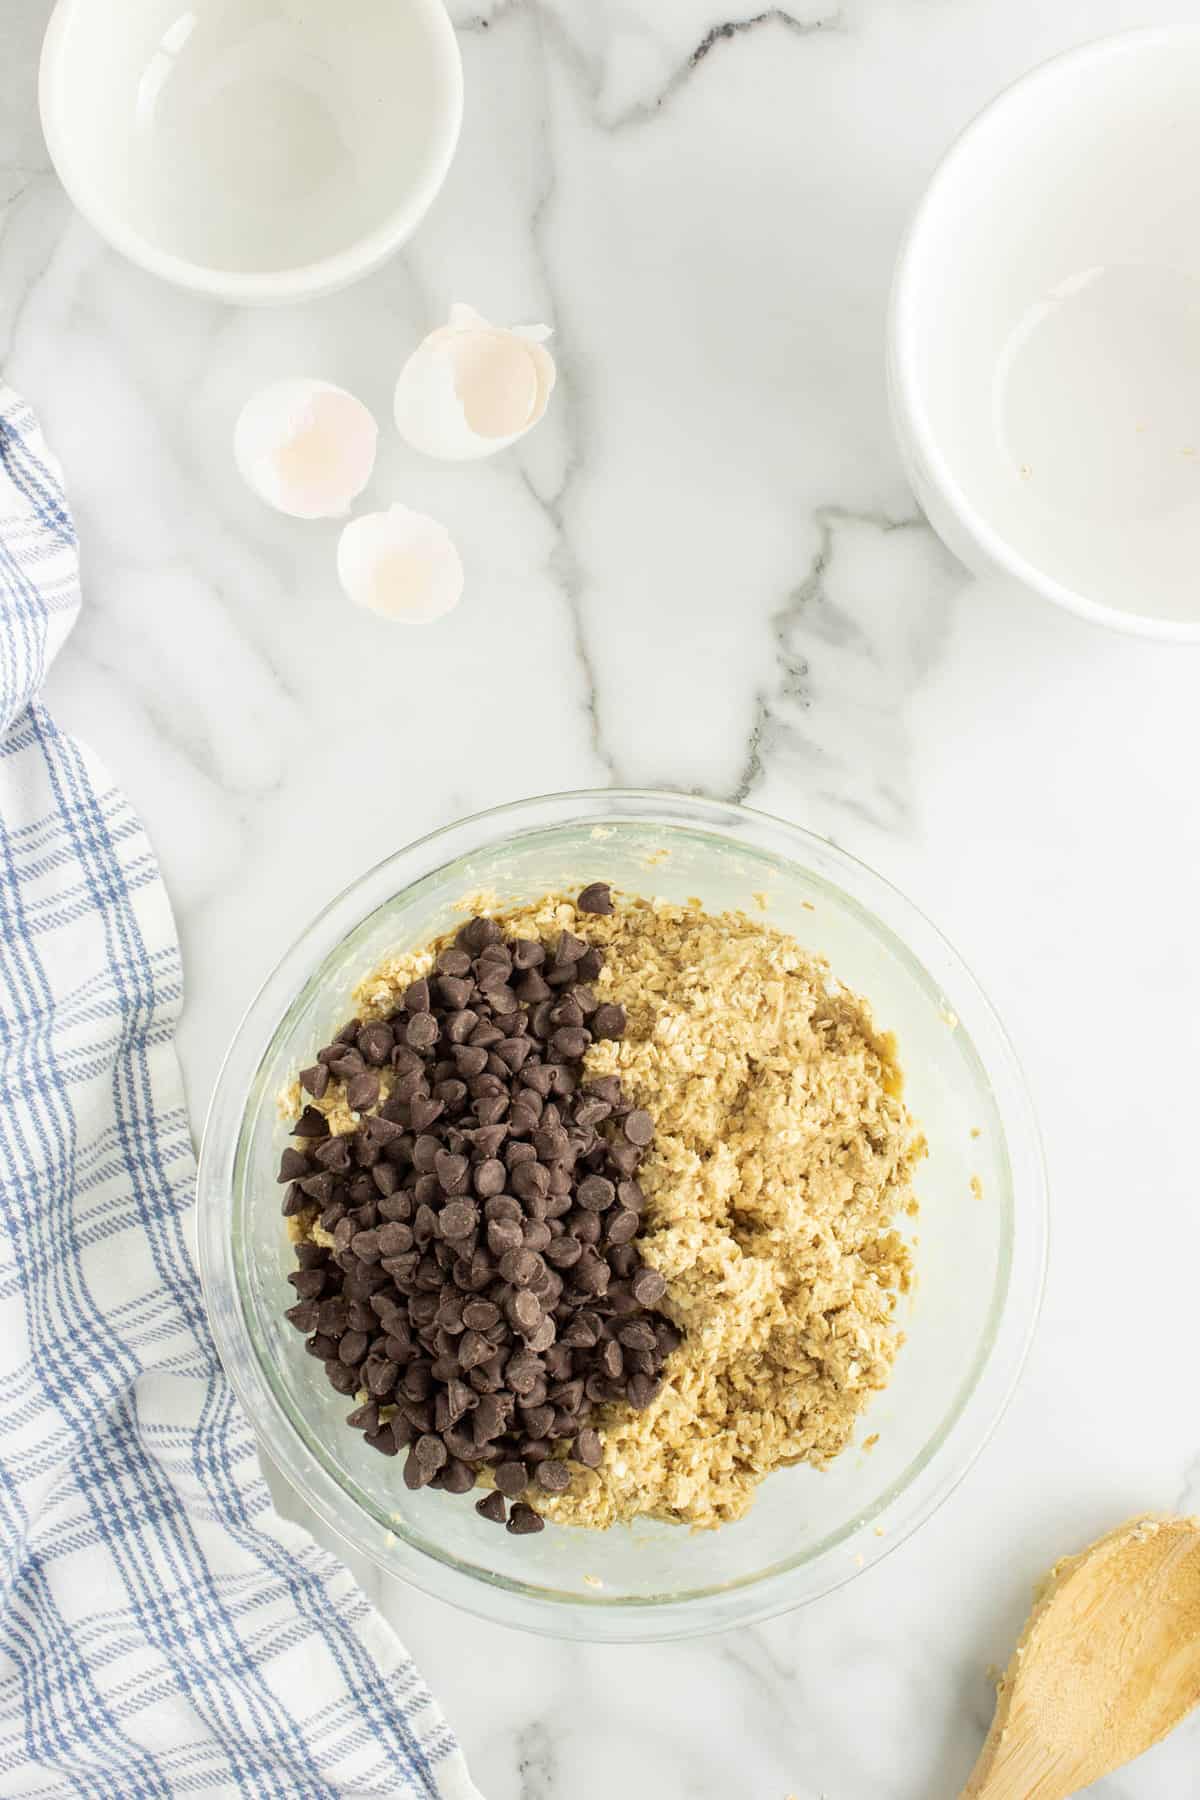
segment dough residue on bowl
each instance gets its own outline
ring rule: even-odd
[[[638,1251],[669,1282],[662,1308],[685,1333],[657,1398],[644,1410],[609,1405],[597,1419],[605,1451],[599,1469],[581,1472],[568,1493],[538,1502],[556,1521],[601,1528],[642,1515],[711,1529],[746,1513],[759,1483],[773,1470],[802,1461],[822,1468],[844,1449],[871,1394],[886,1386],[903,1336],[895,1317],[898,1296],[910,1287],[910,1252],[893,1221],[916,1210],[910,1177],[925,1146],[901,1099],[902,1079],[892,1038],[876,1029],[867,1002],[837,983],[825,962],[784,933],[738,913],[706,914],[699,904],[624,898],[610,916],[584,916],[561,894],[515,909],[490,906],[508,934],[553,939],[567,927],[606,953],[596,993],[625,1006],[629,1025],[622,1041],[596,1043],[587,1054],[589,1074],[618,1073],[629,1096],[655,1119],[654,1148],[638,1177],[649,1199]],[[430,962],[430,950],[386,961],[355,993],[361,1017],[381,1016],[395,1006],[398,991]]]

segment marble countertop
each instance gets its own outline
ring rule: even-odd
[[[8,0],[0,13],[0,359],[62,456],[83,545],[86,611],[53,676],[50,704],[107,759],[148,822],[178,913],[189,988],[181,1047],[196,1122],[243,1001],[321,903],[378,855],[456,815],[535,791],[620,782],[736,796],[824,832],[895,880],[944,927],[992,995],[1022,1055],[1045,1127],[1055,1239],[1043,1323],[1020,1391],[988,1450],[930,1527],[847,1589],[769,1625],[690,1645],[632,1650],[560,1646],[481,1625],[364,1572],[437,1691],[489,1800],[952,1800],[991,1713],[988,1666],[1005,1662],[1034,1579],[1058,1556],[1139,1508],[1200,1508],[1200,1422],[1195,1409],[1200,862],[1198,654],[1105,635],[1014,591],[971,583],[917,517],[888,436],[881,321],[902,221],[944,144],[990,94],[1051,51],[1121,26],[1195,14],[1188,0],[807,0],[726,21],[709,0],[509,0],[455,8],[467,68],[467,128],[447,189],[405,255],[348,293],[291,311],[236,311],[175,292],[123,263],[74,215],[46,164],[32,98],[46,0]],[[332,530],[271,516],[236,481],[229,427],[247,393],[273,376],[306,371],[348,384],[384,415],[401,358],[454,298],[502,319],[552,321],[562,380],[546,424],[514,452],[470,470],[425,465],[387,436],[369,499],[402,498],[448,522],[468,564],[468,595],[457,614],[422,633],[388,626],[343,604],[333,584]],[[1095,1792],[1111,1800],[1177,1800],[1196,1791],[1200,1721]],[[533,677],[538,695],[519,718],[496,697]],[[459,694],[469,730],[437,728],[446,689]]]

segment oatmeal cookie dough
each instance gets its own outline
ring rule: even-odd
[[[894,1042],[874,1027],[867,1002],[837,984],[824,961],[760,920],[644,899],[623,899],[611,916],[581,915],[569,898],[551,895],[533,905],[497,914],[507,934],[551,939],[568,928],[606,952],[596,993],[627,1008],[628,1028],[621,1042],[594,1044],[585,1061],[589,1074],[618,1073],[630,1097],[656,1121],[655,1148],[638,1175],[649,1201],[638,1251],[669,1283],[661,1309],[684,1330],[684,1343],[669,1359],[662,1393],[643,1411],[612,1405],[600,1416],[603,1462],[542,1508],[550,1518],[598,1529],[642,1514],[710,1529],[745,1514],[760,1480],[781,1466],[803,1461],[822,1467],[844,1449],[871,1394],[885,1387],[902,1340],[893,1312],[910,1279],[909,1252],[892,1221],[915,1207],[910,1177],[924,1146],[904,1106]],[[397,992],[431,965],[435,947],[383,963],[354,996],[362,1018],[383,1016],[395,1005]],[[337,1115],[345,1097],[334,1097],[334,1129],[351,1124]]]

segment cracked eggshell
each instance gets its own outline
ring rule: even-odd
[[[364,514],[350,522],[341,532],[337,556],[338,577],[350,600],[389,619],[417,623],[427,623],[451,611],[459,602],[465,580],[460,556],[446,529],[432,518],[396,503],[383,512]]]
[[[312,378],[291,378],[271,384],[250,398],[239,416],[234,433],[234,457],[239,471],[253,492],[274,508],[296,518],[313,519],[344,516],[369,481],[375,462],[378,428],[370,411],[356,396],[333,384]]]
[[[394,406],[396,427],[408,445],[431,456],[451,460],[471,460],[491,455],[514,443],[542,419],[556,379],[555,363],[542,344],[551,331],[544,325],[506,329],[493,325],[468,306],[452,306],[448,323],[427,336],[408,359],[397,382]]]

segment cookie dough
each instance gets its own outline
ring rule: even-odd
[[[596,1043],[587,1054],[589,1074],[618,1073],[627,1092],[656,1122],[655,1146],[638,1177],[649,1199],[639,1251],[669,1284],[661,1307],[685,1332],[658,1398],[641,1413],[615,1404],[601,1414],[602,1463],[542,1509],[557,1521],[601,1528],[642,1515],[712,1529],[746,1513],[759,1483],[775,1469],[802,1461],[822,1468],[844,1449],[870,1396],[886,1385],[903,1338],[894,1313],[910,1282],[910,1254],[893,1221],[916,1208],[910,1180],[925,1146],[905,1107],[894,1041],[875,1027],[866,1001],[838,984],[825,962],[761,920],[647,899],[623,899],[610,917],[581,915],[571,900],[554,894],[528,907],[495,911],[507,934],[551,938],[568,928],[605,950],[597,994],[626,1007],[628,1028],[620,1043]],[[355,993],[362,1017],[382,1016],[431,957],[423,952],[386,962]]]

